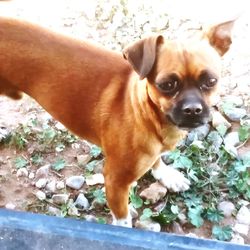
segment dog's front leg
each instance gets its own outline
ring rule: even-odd
[[[152,168],[152,174],[156,180],[158,180],[166,187],[172,191],[176,192],[180,192],[188,190],[190,185],[190,181],[186,178],[184,176],[182,173],[172,167],[165,164],[160,157],[157,161]]]

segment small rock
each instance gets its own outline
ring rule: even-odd
[[[194,129],[188,133],[187,138],[187,143],[188,145],[197,140],[200,141],[204,140],[208,134],[210,129],[210,125],[209,124],[205,124],[203,125],[198,127]]]
[[[243,224],[250,225],[250,211],[246,206],[242,206],[239,210],[236,216],[237,222]]]
[[[67,194],[54,194],[52,197],[53,204],[54,203],[60,205],[66,204],[67,203],[69,199],[69,195]]]
[[[64,181],[58,181],[56,184],[56,188],[59,190],[64,189],[65,188],[65,184]]]
[[[46,190],[52,193],[55,193],[56,189],[56,182],[57,181],[53,180],[49,182],[48,182],[45,188],[46,188]]]
[[[42,201],[46,199],[46,194],[40,190],[36,192],[36,197],[40,200]]]
[[[242,235],[247,235],[249,230],[249,226],[245,224],[237,223],[236,223],[233,228],[234,232],[238,233]]]
[[[62,215],[61,210],[57,208],[50,206],[48,208],[48,212],[50,215],[57,216],[61,217]]]
[[[179,221],[181,225],[184,225],[188,222],[187,217],[184,213],[179,213],[178,216]]]
[[[195,238],[200,238],[194,233],[191,232],[187,234],[184,236]]]
[[[68,215],[71,216],[80,216],[80,214],[78,210],[73,203],[68,209]]]
[[[84,217],[86,221],[93,222],[97,222],[98,221],[96,217],[92,215],[85,215],[85,217]]]
[[[218,128],[220,126],[225,126],[227,129],[231,127],[231,125],[224,117],[219,111],[216,111],[212,113],[212,125],[214,128]]]
[[[66,185],[71,188],[73,189],[77,189],[77,190],[81,188],[84,183],[85,179],[83,176],[72,176],[66,179]]]
[[[232,157],[237,158],[238,158],[238,153],[237,148],[232,145],[228,144],[226,144],[224,148]]]
[[[36,177],[37,179],[42,178],[47,178],[49,173],[50,167],[50,165],[48,164],[46,165],[45,165],[39,168],[36,172]]]
[[[28,178],[32,180],[33,179],[35,178],[35,174],[32,172],[31,172],[28,177]]]
[[[66,129],[64,125],[59,122],[58,121],[55,125],[55,126],[58,130],[65,131]]]
[[[45,187],[47,183],[47,179],[43,178],[42,178],[38,180],[35,184],[36,187],[40,189]]]
[[[104,178],[103,174],[99,173],[98,174],[94,174],[90,176],[86,177],[86,183],[88,186],[92,186],[98,184],[104,184]]]
[[[5,127],[0,127],[0,142],[8,137],[10,133],[10,131],[7,131],[9,130]]]
[[[231,121],[238,122],[245,116],[246,116],[247,112],[245,109],[241,108],[232,108],[227,110],[226,109],[225,114]]]
[[[14,210],[16,207],[16,205],[12,203],[7,203],[5,206],[6,209]]]
[[[92,156],[88,154],[84,154],[86,155],[77,155],[77,160],[78,164],[80,167],[84,166],[91,160]]]
[[[231,132],[229,133],[225,136],[224,141],[225,145],[229,145],[236,146],[240,143],[239,135],[238,132]]]
[[[242,244],[243,246],[244,242],[244,238],[238,234],[233,234],[232,237],[233,238],[229,241],[232,243],[238,244]]]
[[[28,173],[29,174],[27,169],[25,168],[22,168],[18,169],[16,174],[18,178],[19,177],[28,177]]]
[[[83,195],[85,194],[80,193],[74,203],[76,206],[76,207],[87,210],[90,206],[88,199]]]
[[[159,223],[155,222],[150,219],[146,219],[148,220],[141,220],[143,221],[137,220],[135,223],[135,227],[138,228],[142,229],[156,232],[160,232],[161,231],[161,227]]]
[[[136,209],[134,208],[132,204],[129,204],[129,211],[132,218],[133,219],[138,218],[138,213]]]
[[[95,165],[93,170],[95,174],[96,172],[96,174],[101,173],[102,174],[103,173],[104,161],[105,160],[102,160],[100,161]]]
[[[171,226],[171,230],[174,234],[183,235],[184,235],[184,232],[180,224],[174,221]]]
[[[221,210],[224,216],[227,217],[231,217],[234,210],[235,210],[235,206],[232,202],[228,201],[223,201],[219,203],[218,206],[218,210]]]
[[[156,182],[152,184],[147,188],[145,189],[140,193],[140,197],[144,198],[151,202],[153,204],[155,203],[165,196],[167,192],[167,189],[162,185],[158,182]]]

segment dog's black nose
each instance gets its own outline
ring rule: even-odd
[[[187,103],[183,105],[182,110],[183,114],[187,116],[198,116],[202,114],[203,110],[203,108],[201,104],[199,103]]]

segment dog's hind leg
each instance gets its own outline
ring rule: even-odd
[[[8,80],[3,78],[0,75],[0,95],[4,95],[9,97],[15,100],[21,99],[22,97],[22,92],[15,88]]]

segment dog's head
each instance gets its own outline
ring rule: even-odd
[[[149,97],[165,119],[170,120],[179,127],[191,128],[196,127],[207,122],[209,118],[209,107],[211,104],[211,100],[217,89],[221,69],[220,68],[221,58],[229,49],[231,42],[231,31],[234,21],[229,21],[212,27],[207,31],[198,39],[191,39],[184,41],[170,41],[166,40],[161,36],[153,36],[139,41],[128,46],[123,52],[124,57],[126,58],[140,77],[141,80],[146,78]]]

